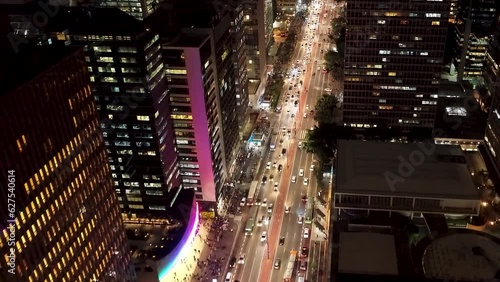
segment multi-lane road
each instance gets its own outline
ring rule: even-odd
[[[256,172],[254,180],[258,180],[260,184],[256,194],[261,201],[267,199],[267,206],[260,205],[257,218],[270,218],[269,222],[256,225],[252,235],[245,236],[243,229],[237,239],[232,254],[238,260],[243,256],[244,260],[227,271],[232,273],[232,281],[250,282],[259,281],[282,281],[289,257],[290,251],[295,250],[300,254],[303,247],[311,249],[312,241],[323,240],[322,236],[316,234],[314,224],[299,224],[299,218],[304,216],[306,201],[302,198],[315,197],[317,193],[317,184],[312,167],[315,163],[314,156],[301,149],[299,143],[303,141],[309,129],[315,126],[314,116],[314,107],[319,96],[325,93],[331,82],[330,76],[322,71],[324,63],[323,57],[325,52],[334,47],[330,45],[328,38],[331,16],[335,14],[333,0],[319,1],[315,0],[310,5],[307,19],[302,29],[287,74],[281,100],[281,112],[275,113],[270,110],[267,114],[272,130],[271,137],[263,147],[268,148],[269,142],[276,142],[276,150],[263,150],[259,171]],[[315,273],[299,270],[299,261],[293,273],[294,279],[300,276],[305,277],[317,276],[317,270]],[[321,250],[312,246],[313,250],[308,257],[301,257],[298,261],[311,260],[313,256],[322,256]],[[240,225],[244,226],[249,218],[250,207],[244,207]],[[274,265],[277,259],[282,260],[279,269],[275,269]],[[304,238],[304,228],[310,229],[308,238]],[[268,162],[276,162],[276,166],[266,167]],[[266,184],[260,183],[264,175],[268,180]],[[279,173],[277,169],[280,163],[284,169]],[[272,188],[278,182],[278,191]],[[284,238],[283,245],[279,244],[280,238]],[[273,204],[272,210],[268,210],[269,204]],[[262,232],[266,232],[266,238],[262,238]],[[288,206],[290,212],[284,212]],[[292,181],[293,176],[297,181]],[[282,154],[284,148],[286,154]]]

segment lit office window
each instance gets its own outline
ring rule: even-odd
[[[149,116],[137,116],[137,120],[140,121],[148,121],[150,120]]]

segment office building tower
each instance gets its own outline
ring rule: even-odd
[[[267,63],[267,51],[268,43],[266,40],[272,40],[272,30],[271,33],[271,38],[266,38],[266,0],[243,0],[243,8],[245,28],[245,34],[247,57],[247,73],[249,81],[248,87],[250,96],[256,94],[261,82],[265,79]]]
[[[17,56],[1,52],[2,66],[0,70],[0,128],[2,133],[0,163],[3,184],[0,186],[2,206],[0,213],[1,225],[0,248],[3,255],[0,261],[0,281],[134,281],[133,270],[129,264],[129,251],[103,139],[83,52],[72,48],[38,48],[21,51]],[[9,228],[11,224],[15,225],[14,229]]]
[[[233,41],[232,45],[233,51],[233,59],[236,97],[237,109],[237,115],[239,120],[240,132],[241,139],[243,131],[241,127],[245,121],[249,101],[248,92],[247,61],[247,57],[244,33],[244,18],[243,7],[240,0],[237,4],[232,7],[231,35]]]
[[[486,68],[484,72],[484,79],[488,94],[491,98],[490,110],[485,136],[485,143],[489,150],[489,154],[496,168],[497,174],[500,169],[500,71],[499,67],[500,61],[500,16],[497,16],[496,23],[493,33],[490,39],[487,54]]]
[[[347,17],[345,55],[345,75],[343,109],[344,125],[363,128],[378,127],[389,127],[407,130],[413,127],[433,128],[440,74],[443,59],[447,30],[450,0],[420,2],[408,1],[392,2],[353,0],[347,2]]]
[[[498,1],[492,0],[459,0],[458,5],[457,14],[454,31],[454,47],[455,51],[451,73],[456,73],[458,81],[467,80],[477,85],[482,77],[482,74],[485,67],[486,55],[486,50],[488,45],[488,41],[495,21],[495,16],[497,12]]]
[[[171,109],[179,157],[179,164],[184,188],[196,190],[195,196],[200,202],[201,211],[215,211],[222,186],[230,173],[232,161],[236,155],[239,142],[237,84],[244,77],[237,77],[243,67],[241,57],[235,56],[242,51],[235,52],[235,40],[242,37],[240,28],[237,33],[233,25],[233,13],[230,9],[216,11],[210,2],[198,1],[196,7],[189,3],[171,1],[169,6],[164,6],[148,18],[148,25],[161,34],[163,57],[170,97]]]
[[[156,10],[159,6],[161,1],[159,0],[134,0],[130,1],[126,0],[91,0],[92,6],[97,7],[119,8],[122,11],[134,17],[139,20],[144,20]]]
[[[172,125],[169,112],[169,99],[165,81],[159,36],[149,32],[142,22],[115,8],[60,8],[58,13],[42,28],[43,35],[39,37],[39,44],[82,46],[85,52],[85,59],[92,84],[92,90],[100,117],[100,125],[103,131],[110,166],[124,220],[134,222],[143,218],[153,221],[162,221],[169,217],[168,209],[174,205],[175,196],[180,186]],[[24,19],[29,22],[34,13],[26,13]]]

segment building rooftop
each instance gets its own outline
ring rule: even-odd
[[[479,233],[470,232],[447,235],[440,237],[429,244],[426,249],[422,260],[422,264],[425,275],[429,278],[444,279],[455,279],[461,281],[499,281],[494,279],[500,268],[500,245],[498,239],[483,235]]]
[[[49,69],[60,62],[63,58],[67,57],[76,52],[79,48],[59,47],[49,47],[19,46],[26,48],[21,48],[19,53],[16,54],[13,49],[0,49],[0,59],[2,63],[0,67],[0,95],[5,94],[21,86],[27,82],[35,78],[43,72]]]
[[[192,34],[180,33],[171,40],[161,46],[168,49],[170,47],[174,49],[176,48],[183,47],[201,47],[205,41],[209,40],[209,34]]]
[[[341,232],[339,243],[340,247],[338,261],[338,272],[343,273],[377,275],[398,275],[398,270],[395,243],[393,235],[365,232]]]
[[[478,195],[467,166],[465,158],[459,146],[443,145],[436,145],[432,143],[399,143],[343,140],[339,140],[338,145],[336,171],[336,185],[335,192],[342,193],[391,195],[398,196],[462,199],[477,199]],[[414,165],[410,164],[409,159],[421,162]],[[421,148],[434,148],[433,152]],[[423,161],[419,161],[419,156],[424,156]]]
[[[147,31],[143,23],[132,16],[116,8],[102,8],[86,7],[62,8],[61,6],[59,13],[52,19],[48,23],[46,29],[52,31],[60,31],[68,29],[68,34],[121,35],[132,35]]]

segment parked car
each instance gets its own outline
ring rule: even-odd
[[[229,262],[229,266],[230,268],[234,268],[236,263],[236,257],[232,257]]]
[[[285,237],[280,237],[279,241],[279,245],[284,245],[285,239]]]

